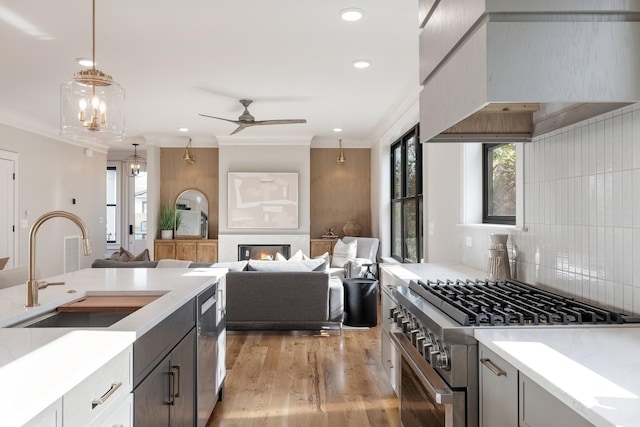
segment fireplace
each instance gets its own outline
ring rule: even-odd
[[[238,246],[238,260],[248,260],[252,259],[257,260],[276,260],[276,254],[279,253],[288,259],[290,255],[290,244],[258,244],[254,245],[250,244],[242,244]]]

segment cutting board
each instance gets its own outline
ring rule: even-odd
[[[105,312],[134,311],[142,307],[160,297],[158,294],[153,296],[90,296],[59,306],[57,311],[66,312],[91,312],[100,311]]]

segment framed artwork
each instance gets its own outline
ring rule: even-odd
[[[298,229],[298,173],[265,173],[229,172],[228,177],[228,228],[242,228],[246,229],[265,228]]]

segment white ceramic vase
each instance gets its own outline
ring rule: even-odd
[[[161,239],[165,240],[169,240],[173,239],[173,230],[161,230]]]

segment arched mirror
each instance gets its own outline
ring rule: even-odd
[[[175,205],[177,212],[180,216],[180,221],[176,230],[176,238],[208,238],[208,199],[203,193],[197,190],[190,189],[184,191],[177,197]]]

